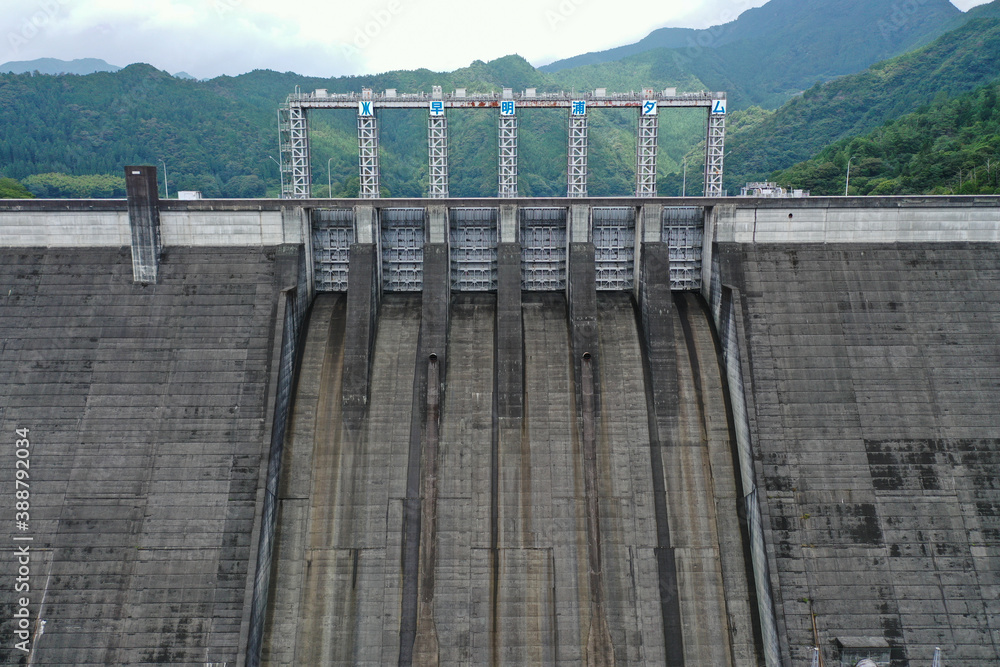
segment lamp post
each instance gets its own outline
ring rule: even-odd
[[[328,197],[332,199],[332,182],[331,169],[330,164],[331,166],[332,157],[328,159]]]
[[[845,185],[845,197],[848,196],[849,183],[850,175],[850,166],[854,156],[851,156],[848,163],[847,168],[846,180]]]
[[[682,193],[682,197],[686,197],[686,181],[687,161],[686,156],[683,160],[683,170]]]
[[[164,170],[163,169],[164,181],[164,187],[165,193],[164,198],[167,199],[169,198],[168,186],[167,181],[167,169],[165,161],[161,160],[161,164],[163,164]]]
[[[268,155],[268,158],[272,160],[278,166],[279,170],[280,189],[279,198],[283,198],[284,191],[283,182],[283,172],[281,168],[281,164],[272,156]]]

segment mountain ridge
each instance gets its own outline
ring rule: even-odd
[[[696,50],[714,49],[739,41],[771,36],[774,26],[789,16],[794,17],[799,26],[812,15],[823,14],[831,5],[838,6],[837,14],[843,16],[848,6],[857,7],[858,3],[850,0],[772,0],[761,7],[749,8],[732,21],[702,29],[667,27],[657,29],[638,42],[561,59],[539,67],[540,71],[550,73],[578,66],[616,60],[650,50],[662,48]],[[896,0],[870,0],[861,6],[868,10],[867,17],[872,15],[872,8],[882,7],[884,11],[872,21],[865,21],[885,39],[897,32],[904,36],[927,21],[944,19],[959,20],[964,13],[947,0],[921,0],[918,5],[926,11],[923,20],[914,21]],[[939,35],[957,26],[946,21],[941,24]],[[890,46],[883,58],[899,54]]]
[[[715,87],[689,73],[656,49],[615,63],[600,63],[546,75],[515,54],[448,72],[404,70],[371,75],[325,78],[263,70],[199,81],[178,78],[147,64],[132,64],[118,71],[79,76],[0,75],[0,175],[22,179],[39,174],[117,174],[124,164],[167,162],[171,190],[202,190],[206,196],[259,196],[276,193],[279,174],[271,158],[276,156],[275,108],[292,90],[324,88],[333,93],[394,88],[402,92],[430,91],[432,85],[483,92],[533,87],[540,92],[602,88],[622,92],[647,86],[678,87],[679,91],[724,90],[730,94],[730,110],[751,84]],[[918,50],[824,84],[821,77],[802,94],[774,89],[771,96],[788,95],[792,101],[773,112],[749,106],[730,114],[726,187],[735,192],[744,180],[756,180],[813,155],[826,146],[930,102],[937,94],[956,95],[1000,76],[1000,18],[979,18],[966,23]],[[557,110],[533,110],[520,116],[521,189],[524,196],[560,196],[565,193],[566,117]],[[492,115],[457,112],[449,115],[451,187],[454,196],[490,196],[496,189],[496,120]],[[591,114],[590,189],[593,196],[627,195],[634,188],[635,112],[598,109]],[[318,195],[351,195],[357,188],[356,119],[348,111],[311,114],[312,177]],[[416,111],[386,111],[394,120],[381,126],[380,151],[383,180],[393,196],[426,195],[426,117]],[[681,194],[681,164],[686,160],[689,174],[701,171],[704,111],[675,109],[661,126],[657,189],[664,195]],[[974,14],[987,17],[1000,8],[998,0]],[[716,50],[716,59],[703,61],[723,67],[717,52],[738,47],[736,42]]]
[[[124,68],[108,63],[100,58],[84,58],[67,61],[55,58],[46,57],[27,61],[10,61],[0,65],[0,72],[7,72],[17,74],[37,72],[41,74],[54,75],[70,74],[85,75],[100,72],[115,72]]]
[[[854,0],[772,0],[765,5],[747,10],[731,23],[687,34],[689,43],[683,47],[657,45],[658,30],[636,44],[614,50],[618,60],[603,61],[599,58],[579,57],[539,68],[552,76],[591,81],[585,73],[607,69],[608,63],[616,62],[634,68],[671,71],[675,77],[685,77],[702,82],[709,90],[726,90],[733,110],[755,105],[774,109],[816,83],[859,71],[873,64],[920,46],[961,25],[967,16],[946,0],[924,0],[907,15],[896,0],[873,0],[861,4]],[[682,33],[667,31],[665,40],[673,45]],[[571,62],[576,66],[565,69],[558,63]]]
[[[727,138],[727,148],[735,157],[729,161],[737,169],[727,171],[727,180],[734,188],[742,180],[758,180],[810,157],[827,146],[844,138],[863,134],[890,120],[910,113],[940,97],[957,96],[1000,78],[1000,18],[975,18],[920,49],[876,64],[864,71],[815,86],[772,113],[756,116],[754,122],[741,125],[739,113],[734,117]]]

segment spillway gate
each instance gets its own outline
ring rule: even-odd
[[[313,275],[317,292],[347,292],[352,244],[374,242],[382,292],[419,292],[423,290],[424,245],[432,242],[447,243],[451,290],[458,292],[494,292],[497,288],[498,247],[502,242],[516,245],[520,254],[521,289],[528,292],[564,291],[567,287],[570,242],[593,242],[596,287],[598,291],[628,291],[635,290],[640,244],[645,241],[663,242],[669,249],[670,288],[674,291],[698,291],[702,283],[702,253],[706,207],[653,205],[586,205],[576,204],[533,206],[446,206],[429,204],[418,206],[316,208],[311,210]]]

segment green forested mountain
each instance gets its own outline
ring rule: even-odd
[[[277,106],[290,91],[325,88],[332,92],[395,88],[402,92],[429,91],[432,85],[482,92],[503,88],[553,90],[560,87],[519,57],[510,56],[487,63],[479,61],[455,72],[401,71],[369,76],[323,79],[264,70],[202,82],[178,79],[147,65],[132,65],[118,72],[76,76],[41,76],[0,74],[0,175],[22,179],[40,173],[120,175],[125,164],[154,164],[166,168],[171,193],[183,188],[201,190],[208,198],[277,195],[278,171],[271,157],[277,157]],[[380,110],[382,180],[392,196],[423,196],[427,190],[426,114],[420,111]],[[559,195],[565,192],[566,118],[562,112],[541,110],[522,114],[520,135],[521,191],[528,195]],[[458,196],[484,196],[496,193],[496,114],[453,112],[450,116],[452,192]],[[357,190],[356,131],[354,113],[346,111],[312,112],[310,140],[315,194],[325,197],[329,183],[335,195],[352,195]],[[592,114],[591,178],[593,195],[630,194],[633,184],[636,118],[625,110],[599,110]],[[663,127],[662,174],[676,170],[689,147],[702,135],[703,113],[681,112]],[[40,197],[53,192],[33,188]]]
[[[970,21],[925,47],[899,57],[879,63],[862,72],[814,86],[773,113],[760,110],[733,114],[727,139],[727,184],[731,191],[747,180],[760,180],[776,170],[785,168],[810,157],[833,142],[870,131],[888,120],[910,113],[935,99],[959,95],[1000,77],[1000,18],[983,18]]]
[[[118,72],[55,76],[0,74],[0,177],[20,179],[35,196],[116,196],[124,164],[155,164],[169,175],[169,190],[199,189],[208,197],[278,196],[276,108],[290,91],[323,88],[336,92],[394,88],[402,92],[429,91],[433,85],[479,92],[536,87],[540,92],[600,88],[623,91],[649,85],[690,90],[714,89],[661,48],[626,58],[545,73],[515,55],[445,73],[420,70],[328,79],[263,70],[205,81],[180,79],[146,65],[132,65]],[[958,17],[978,17],[922,48],[857,73],[814,86],[774,112],[753,106],[730,113],[727,147],[727,188],[735,192],[745,180],[755,180],[807,159],[831,143],[872,130],[888,120],[975,88],[1000,77],[1000,16],[999,0]],[[532,110],[520,114],[520,191],[527,196],[559,196],[565,192],[567,116],[557,110]],[[454,196],[493,196],[496,191],[496,114],[455,111],[449,114],[451,191]],[[381,164],[384,185],[391,196],[425,196],[427,185],[426,113],[419,110],[380,110]],[[599,109],[590,114],[590,194],[597,196],[631,194],[634,186],[636,117],[634,111]],[[357,192],[356,123],[353,111],[312,112],[310,138],[315,196],[351,196]],[[698,110],[677,110],[661,117],[658,189],[665,196],[681,194],[682,163],[687,163],[687,194],[701,194],[705,113]],[[772,40],[770,56],[746,57],[737,79],[789,63],[798,48],[791,42],[783,52]],[[810,75],[820,80],[845,63],[839,61]],[[750,14],[759,32],[773,14]],[[715,57],[738,42],[732,41],[712,50]],[[784,0],[774,0],[763,8],[785,7]],[[6,187],[0,194],[8,196],[19,191]],[[911,26],[910,35],[927,34]]]
[[[887,123],[865,135],[841,140],[823,150],[813,158],[771,175],[773,179],[786,186],[810,189],[813,195],[843,195],[847,184],[847,164],[851,162],[850,195],[940,194],[1000,194],[1000,82],[954,98],[941,95],[934,103],[921,107],[918,111]]]
[[[903,3],[896,0],[774,0],[761,7],[747,10],[734,21],[703,30],[659,29],[638,43],[558,61],[539,69],[552,73],[576,68],[576,78],[583,76],[589,66],[611,63],[645,69],[659,64],[664,75],[703,81],[710,90],[727,90],[731,107],[739,108],[755,104],[772,109],[817,82],[858,71],[878,61],[907,52],[964,23],[966,16],[947,0],[925,0]],[[598,75],[609,68],[597,66],[589,69]]]

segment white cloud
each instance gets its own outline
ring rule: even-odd
[[[973,7],[983,4],[991,0],[951,0],[952,4],[963,11],[967,11]]]
[[[626,5],[619,0],[498,0],[476,4],[465,0],[362,0],[354,3],[319,0],[279,3],[268,0],[159,0],[155,3],[121,0],[0,0],[0,62],[45,57],[72,58],[99,57],[119,66],[142,61],[172,72],[183,70],[200,77],[241,73],[256,68],[290,70],[319,77],[425,67],[434,70],[452,70],[478,59],[487,60],[517,52],[535,64],[637,41],[659,26],[707,27],[731,21],[746,9],[764,4],[766,0],[634,0]],[[986,0],[956,0],[963,10]],[[9,47],[5,58],[2,47]]]

